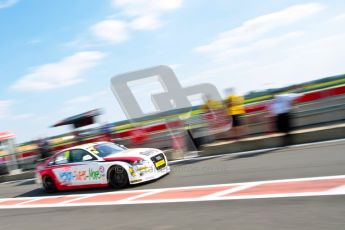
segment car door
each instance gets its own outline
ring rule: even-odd
[[[72,149],[70,155],[70,164],[73,170],[73,176],[72,185],[75,186],[82,185],[99,184],[102,180],[102,175],[99,163],[94,155],[87,151],[83,149]]]
[[[52,162],[51,161],[50,166],[55,177],[60,185],[68,186],[72,185],[73,180],[74,176],[73,173],[73,169],[71,165],[69,160],[70,158],[70,150],[66,150],[56,155]]]
[[[97,184],[102,184],[107,183],[107,179],[105,173],[105,169],[98,160],[93,154],[83,149],[73,149],[62,152],[55,157],[53,165],[53,172],[61,185],[68,186],[77,186]]]

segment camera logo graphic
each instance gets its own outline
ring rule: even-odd
[[[161,65],[154,67],[122,74],[115,76],[111,79],[111,88],[120,105],[128,119],[136,119],[142,117],[172,110],[191,107],[192,105],[188,98],[189,96],[202,95],[217,100],[221,100],[221,97],[217,89],[213,84],[203,83],[183,88],[171,67]],[[155,107],[156,112],[152,113],[144,113],[137,101],[129,85],[130,82],[149,78],[154,76],[158,77],[160,83],[165,91],[161,93],[151,95],[151,100]]]

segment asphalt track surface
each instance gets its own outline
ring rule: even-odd
[[[173,203],[105,206],[23,209],[12,209],[0,210],[0,229],[121,229],[241,229],[345,229],[345,195],[325,196],[259,199]],[[208,159],[192,160],[178,163],[172,167],[172,173],[158,181],[128,188],[128,190],[132,190],[218,184],[248,182],[294,178],[345,175],[345,141],[336,142],[299,147],[291,147],[234,158],[231,154]],[[0,184],[0,198],[47,196],[44,192],[30,181],[19,183]],[[109,189],[93,189],[63,192],[58,195],[101,193],[113,191]]]

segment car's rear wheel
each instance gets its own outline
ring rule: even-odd
[[[42,181],[43,187],[44,188],[46,192],[51,193],[56,192],[57,190],[56,185],[53,179],[49,176],[45,176]]]
[[[129,180],[128,175],[126,171],[123,167],[119,166],[115,166],[111,168],[109,174],[109,185],[114,188],[119,189],[126,187],[129,183]]]

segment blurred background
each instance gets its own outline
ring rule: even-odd
[[[131,147],[151,147],[163,149],[171,160],[191,157],[207,153],[208,149],[218,143],[234,144],[234,149],[249,150],[238,143],[248,142],[262,138],[274,139],[276,134],[284,136],[284,143],[276,145],[286,145],[319,140],[315,139],[297,141],[293,137],[296,133],[343,126],[345,115],[345,69],[342,61],[345,57],[344,34],[345,18],[343,1],[264,1],[252,1],[240,2],[221,0],[214,2],[195,0],[186,1],[180,0],[161,1],[143,0],[90,0],[87,5],[83,0],[69,1],[32,1],[0,0],[0,170],[1,174],[15,173],[34,169],[36,163],[62,149],[79,144],[97,141],[111,141]],[[200,96],[191,100],[192,107],[175,109],[162,113],[154,113],[155,108],[150,95],[164,91],[160,83],[137,82],[133,87],[133,91],[143,111],[149,115],[129,121],[110,89],[110,79],[115,75],[162,64],[171,67],[184,87],[199,83],[209,83],[217,87],[222,96],[222,100]]]

